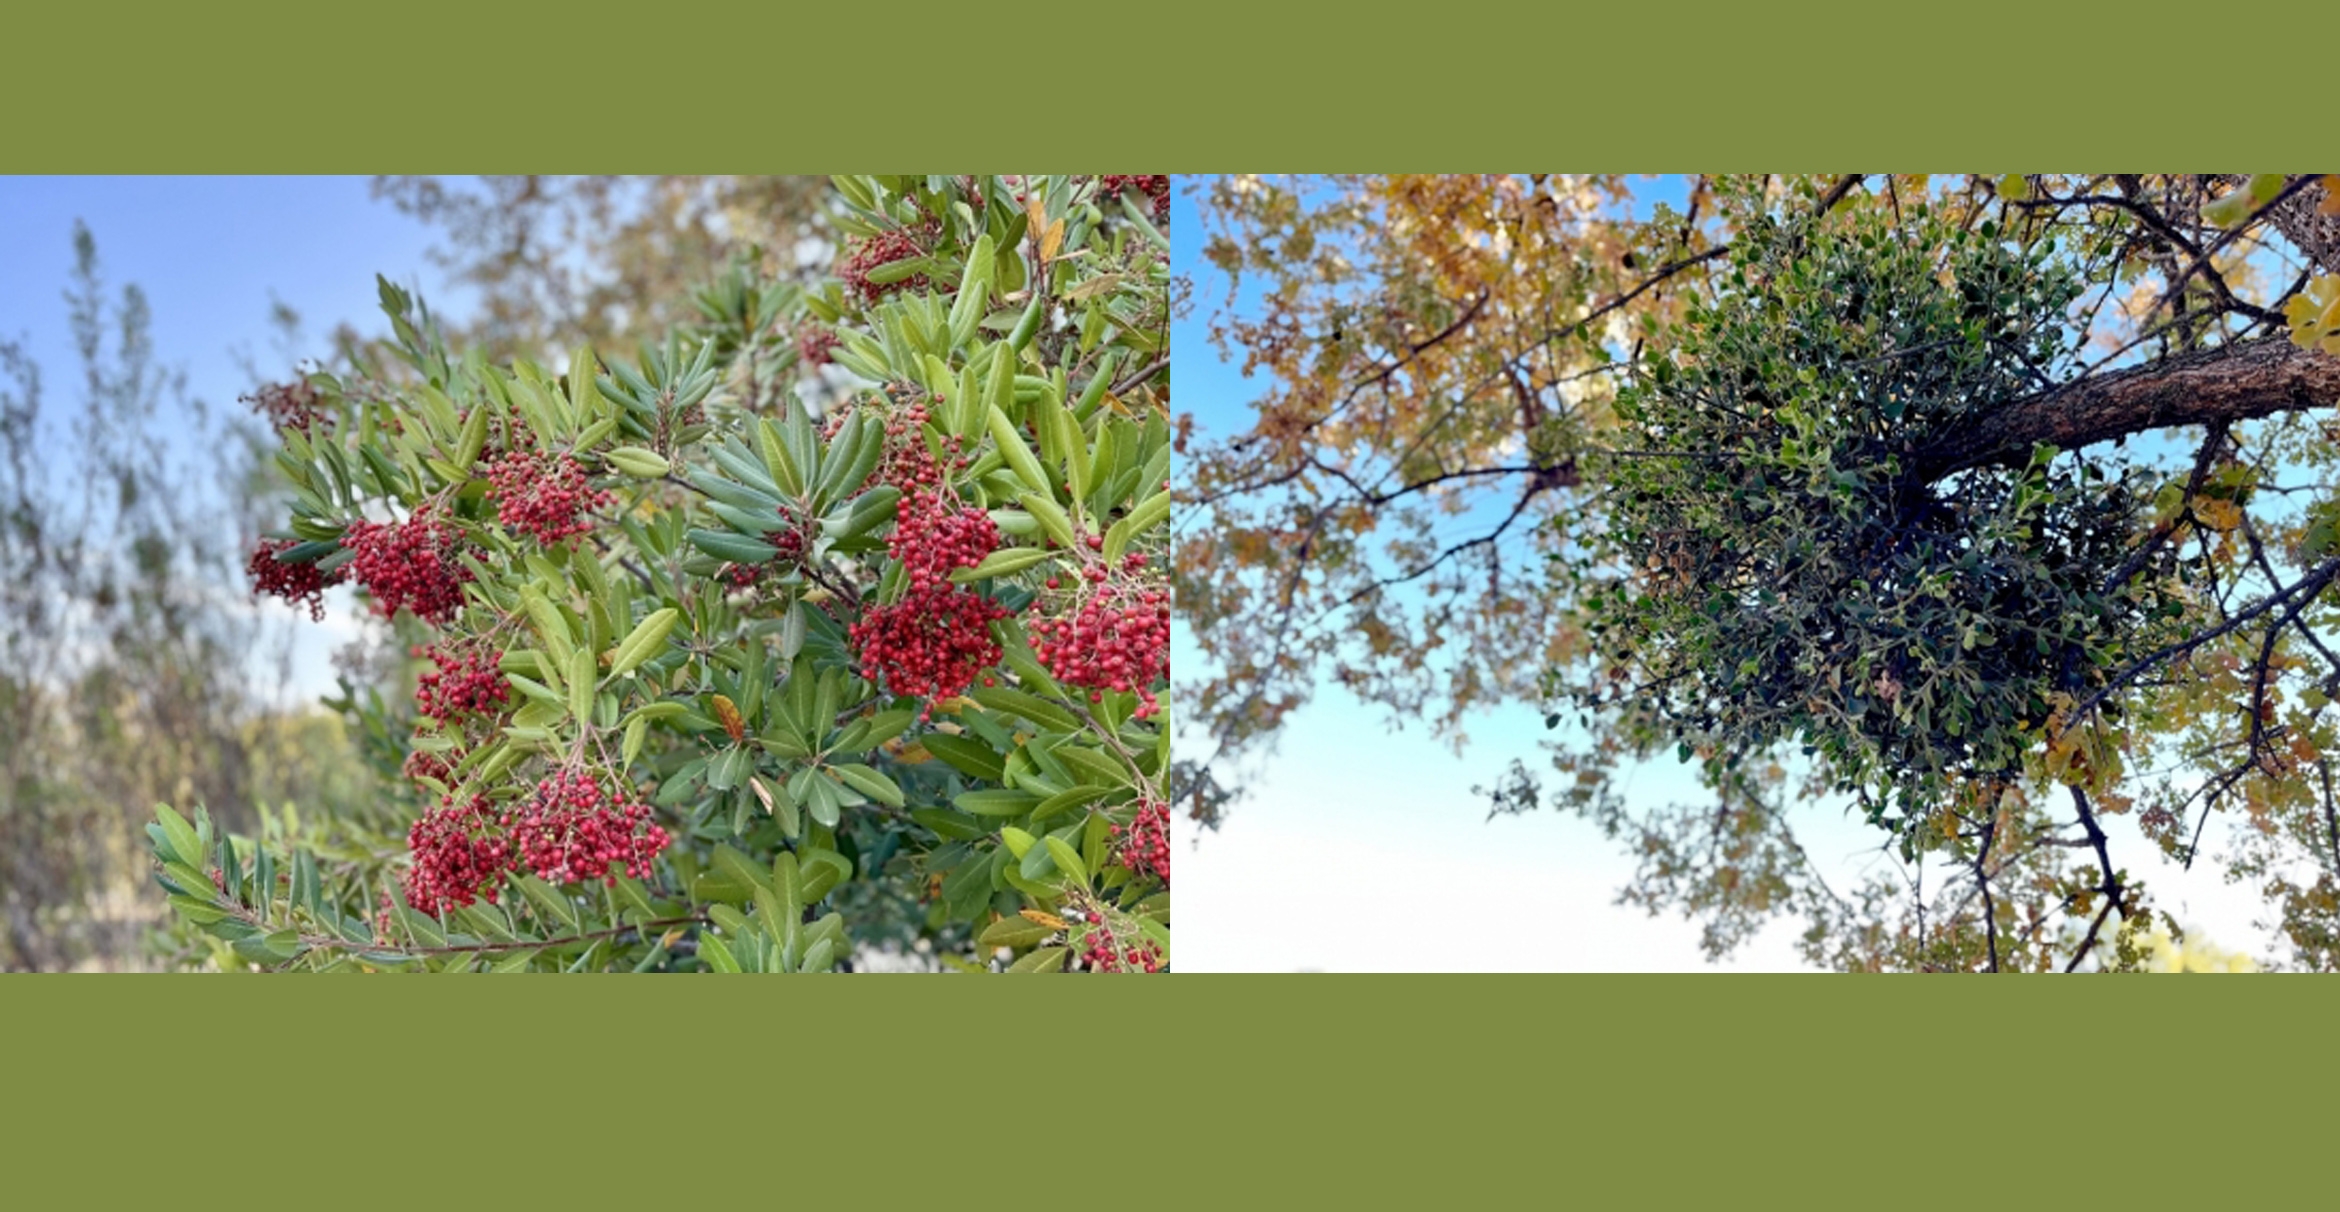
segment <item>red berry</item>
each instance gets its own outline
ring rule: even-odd
[[[352,524],[342,537],[342,545],[356,553],[347,566],[375,599],[375,608],[386,617],[405,607],[426,622],[443,623],[451,619],[462,606],[461,585],[471,579],[470,571],[455,558],[461,541],[458,529],[445,518],[423,515],[395,525],[361,521]]]
[[[896,291],[928,289],[932,285],[925,274],[915,274],[889,283],[874,283],[868,274],[881,266],[921,256],[939,235],[940,224],[929,218],[914,228],[895,228],[853,241],[847,247],[834,272],[865,306]],[[941,289],[955,290],[955,283],[944,283]]]
[[[323,611],[322,590],[347,578],[340,567],[329,573],[321,572],[315,563],[291,563],[276,558],[283,552],[297,545],[296,540],[274,540],[262,539],[251,555],[246,568],[253,581],[253,595],[266,594],[279,597],[297,606],[307,604],[313,621],[322,621]]]
[[[445,723],[470,715],[497,715],[508,700],[510,691],[500,670],[498,655],[479,642],[446,647],[432,646],[417,653],[431,659],[437,668],[418,676],[415,697],[419,714]]]
[[[615,497],[607,490],[592,489],[583,467],[571,456],[513,450],[488,465],[489,495],[498,501],[498,519],[504,526],[529,533],[543,546],[550,547],[591,530],[591,523],[581,515],[607,506]]]

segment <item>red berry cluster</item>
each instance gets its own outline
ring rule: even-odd
[[[261,539],[251,556],[247,567],[254,586],[254,596],[265,594],[279,597],[296,606],[307,604],[312,621],[321,621],[324,610],[322,595],[324,588],[345,580],[345,574],[338,568],[330,573],[320,571],[316,563],[294,563],[277,559],[279,554],[297,545],[297,541]]]
[[[445,782],[459,756],[435,753],[418,748],[409,752],[402,765],[402,772],[406,778],[418,780],[426,777]]]
[[[802,562],[810,546],[810,535],[818,525],[815,521],[799,514],[784,503],[778,510],[779,516],[788,524],[787,528],[766,535],[764,540],[775,548],[774,563],[797,564]]]
[[[834,330],[818,325],[807,325],[797,331],[796,341],[801,363],[807,369],[826,365],[831,362],[831,351],[841,344],[841,338]]]
[[[523,867],[551,883],[563,885],[599,878],[614,884],[618,870],[642,879],[649,874],[651,860],[669,844],[665,830],[649,821],[649,807],[639,802],[611,805],[599,783],[584,772],[561,772],[539,782],[534,798],[516,810],[493,812],[487,798],[476,796],[459,807],[451,799],[417,820],[410,830],[409,845],[414,861],[403,880],[408,907],[430,915],[481,900],[496,904],[506,877]]]
[[[1170,181],[1168,175],[1101,175],[1098,180],[1102,193],[1110,198],[1126,190],[1133,190],[1153,200],[1153,215],[1158,220],[1167,218],[1170,207]]]
[[[387,618],[403,606],[427,622],[444,623],[462,607],[461,585],[471,579],[471,572],[456,558],[461,536],[453,523],[441,517],[417,516],[403,523],[385,524],[362,520],[351,525],[342,537],[342,545],[356,554],[347,566],[374,597],[376,609]]]
[[[505,526],[531,534],[540,544],[548,548],[592,529],[582,514],[608,506],[615,496],[607,490],[591,488],[584,468],[571,456],[513,450],[488,465],[489,495],[498,501],[498,519]]]
[[[496,832],[487,799],[476,796],[459,807],[450,802],[415,820],[408,838],[413,861],[404,878],[403,890],[407,905],[418,912],[433,915],[480,900],[497,903],[502,881],[513,865],[510,842]]]
[[[1129,826],[1114,825],[1112,829],[1116,851],[1123,865],[1139,875],[1157,877],[1167,886],[1170,882],[1169,813],[1167,804],[1155,800],[1142,804]]]
[[[882,683],[892,693],[931,699],[953,697],[966,691],[980,672],[996,664],[1003,655],[987,624],[1008,615],[995,601],[947,583],[911,592],[896,603],[872,609],[849,630],[865,676]]]
[[[1124,943],[1101,925],[1087,933],[1081,957],[1082,962],[1091,972],[1104,973],[1130,972],[1141,973],[1159,972],[1162,964],[1162,954],[1150,940],[1140,940]]]
[[[779,516],[788,524],[786,528],[763,536],[763,541],[775,547],[775,553],[768,561],[760,563],[736,562],[726,565],[720,575],[736,590],[744,590],[753,586],[767,569],[776,566],[792,566],[801,564],[811,545],[811,537],[818,523],[799,514],[785,503],[778,510]]]
[[[910,403],[891,414],[885,424],[885,453],[873,477],[879,482],[892,485],[907,494],[922,490],[939,491],[945,483],[945,470],[926,440],[925,428],[930,416],[926,402]],[[962,454],[962,438],[952,434],[943,441],[945,453],[960,468],[969,462]],[[932,402],[941,403],[941,397],[936,396]]]
[[[461,644],[449,647],[433,646],[415,648],[412,654],[432,660],[437,668],[418,676],[415,698],[420,715],[445,723],[467,715],[496,715],[509,698],[509,689],[499,667],[499,656],[483,644]]]
[[[281,433],[295,430],[307,434],[319,419],[330,420],[330,414],[325,410],[322,392],[304,380],[265,386],[253,393],[240,397],[240,401],[250,405]]]
[[[976,567],[999,547],[999,531],[987,512],[972,507],[948,508],[941,494],[912,490],[898,501],[896,525],[888,540],[888,552],[903,565],[913,592],[951,585],[948,577],[955,569]]]
[[[999,546],[998,527],[983,510],[953,506],[940,489],[913,486],[897,504],[896,526],[888,541],[889,554],[904,566],[910,589],[899,602],[869,611],[850,631],[866,675],[885,684],[891,692],[932,699],[956,696],[968,689],[976,676],[1001,660],[1001,650],[987,624],[1008,614],[998,603],[949,582],[953,569],[976,566]],[[899,418],[906,427],[922,423],[924,410],[915,406]]]
[[[928,289],[932,284],[925,274],[916,274],[888,284],[869,281],[869,273],[883,265],[922,256],[926,253],[925,244],[939,234],[939,226],[930,220],[915,229],[891,229],[851,242],[835,268],[835,273],[865,306],[897,291]],[[955,289],[955,284],[945,284],[944,289]]]
[[[637,800],[613,804],[598,781],[582,771],[564,771],[538,782],[534,798],[506,819],[518,844],[520,859],[537,876],[558,885],[600,878],[613,885],[619,870],[640,879],[649,876],[651,860],[666,847],[670,838],[664,829],[651,822],[649,806]]]
[[[1136,718],[1150,717],[1159,707],[1152,686],[1168,674],[1170,611],[1167,592],[1109,577],[1104,567],[1093,564],[1082,571],[1089,588],[1069,617],[1039,620],[1031,627],[1035,653],[1058,681],[1091,689],[1093,701],[1101,700],[1103,691],[1136,692],[1141,699]],[[1059,580],[1050,577],[1049,588],[1058,588]],[[1141,566],[1125,561],[1126,568]]]

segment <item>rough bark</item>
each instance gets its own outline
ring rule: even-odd
[[[1929,481],[1969,467],[2024,461],[2037,443],[2069,450],[2133,434],[2180,426],[2241,421],[2340,403],[2340,359],[2300,348],[2283,334],[2168,359],[2085,380],[2004,406],[1921,446],[1911,463],[1920,476]]]

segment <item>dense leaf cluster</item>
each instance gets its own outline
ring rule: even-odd
[[[1686,313],[1667,346],[1621,391],[1605,528],[1584,541],[1572,569],[1605,662],[1582,702],[1632,701],[1652,739],[1723,764],[1791,742],[1823,760],[1875,821],[1897,823],[1926,814],[1953,778],[2008,778],[2060,697],[2085,692],[2150,634],[2165,605],[2157,581],[2118,577],[2152,496],[2144,474],[2039,448],[2021,463],[1937,472],[1924,458],[1932,443],[1993,408],[2046,391],[2070,368],[2081,338],[2069,312],[2083,285],[2052,239],[2026,244],[1931,216],[1920,202],[1899,223],[1873,208],[1831,224],[1763,216],[1748,225],[1708,301]]]
[[[874,944],[917,945],[966,967],[1161,969],[1169,960],[1167,864],[1125,840],[1166,801],[1169,723],[1151,709],[1163,683],[1082,686],[1054,676],[1032,647],[1040,624],[1080,614],[1101,567],[1121,583],[1161,586],[1168,493],[1165,239],[1136,195],[1064,177],[840,177],[829,223],[845,237],[835,278],[807,291],[739,266],[695,298],[702,319],[620,361],[579,349],[563,372],[454,353],[418,303],[383,285],[403,372],[375,384],[317,375],[331,421],[281,432],[293,519],[266,543],[267,559],[349,575],[443,667],[418,711],[350,701],[415,795],[406,821],[371,830],[270,817],[260,837],[243,839],[165,808],[150,832],[165,889],[223,966],[829,971]],[[464,711],[435,711],[450,676],[465,680]],[[808,330],[831,336],[810,345],[846,374],[802,361]],[[939,601],[965,605],[939,630]]]

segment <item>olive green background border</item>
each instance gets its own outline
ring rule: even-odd
[[[282,0],[156,5],[87,0],[77,5],[10,5],[0,24],[0,170],[19,172],[807,171],[977,171],[1010,151],[1018,162],[1181,171],[1469,171],[1502,162],[1633,171],[1818,171],[1857,158],[1880,170],[2131,167],[2234,160],[2239,117],[2258,113],[2254,143],[2313,151],[2330,142],[2310,116],[2311,85],[2288,94],[2276,73],[2234,65],[2279,61],[2286,48],[2320,44],[2307,8],[2270,23],[2206,31],[2104,6],[1997,0],[1921,6],[1861,2],[1478,5],[1197,0],[1061,5],[886,0],[883,4],[517,3],[427,0],[350,7]]]
[[[0,1190],[21,1207],[387,1199],[425,1204],[591,1197],[592,1206],[787,1206],[804,1200],[1104,1205],[1286,1200],[1317,1204],[1680,1206],[1697,1197],[1844,1203],[2254,1198],[2328,1153],[2337,983],[2315,979],[2203,982],[1718,977],[1184,977],[1147,981],[272,980],[0,976]],[[2088,6],[2065,16],[2043,5],[1615,5],[1593,12],[1405,5],[883,6],[490,6],[413,0],[344,10],[314,4],[14,6],[0,21],[0,172],[177,172],[973,170],[995,164],[1162,169],[1780,168],[2315,167],[2331,143],[2305,120],[2233,126],[2237,112],[2298,113],[2220,65],[2318,42],[2305,15],[2219,35],[2232,53],[2195,63],[2171,26]]]
[[[68,1196],[72,1207],[153,1206],[267,1193],[319,1207],[375,1192],[426,1207],[492,1190],[528,1196],[528,1206],[723,1207],[854,1199],[879,1207],[1143,1207],[1208,1200],[1260,1207],[1688,1207],[1720,1196],[1744,1206],[2118,1202],[2138,1190],[2192,1207],[2258,1206],[2282,1173],[2329,1157],[2333,982],[1771,977],[1195,977],[1098,981],[840,980],[0,978],[6,1034],[6,1190]]]

